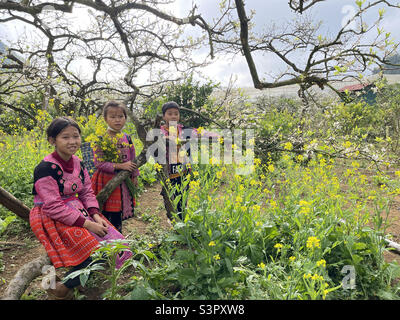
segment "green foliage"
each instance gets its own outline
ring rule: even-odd
[[[13,109],[5,107],[0,108],[1,112],[0,117],[0,129],[8,134],[13,134],[23,128],[27,129],[28,131],[33,129],[37,123],[36,115],[37,116],[43,101],[43,94],[40,92],[32,92],[24,95],[20,98],[10,101],[10,104],[17,109]],[[16,111],[21,110],[23,111]]]
[[[207,117],[210,117],[210,108],[209,104],[212,104],[209,98],[213,90],[218,86],[211,81],[204,84],[195,81],[192,76],[191,76],[181,83],[175,84],[167,89],[165,100],[170,101],[175,101],[181,106],[202,114]],[[209,121],[191,112],[186,111],[182,111],[181,114],[182,123],[188,126],[197,128],[197,127],[210,125]]]
[[[384,110],[376,105],[371,105],[363,101],[358,102],[348,103],[341,103],[334,106],[331,111],[332,115],[331,119],[340,124],[340,130],[343,135],[348,135],[356,138],[366,135],[369,139],[385,135],[385,110]]]
[[[234,168],[223,166],[213,167],[202,165],[194,168],[194,176],[199,177],[190,181],[189,203],[183,221],[177,219],[174,228],[157,249],[157,256],[148,267],[141,269],[141,277],[135,277],[131,299],[152,299],[161,297],[167,299],[398,299],[398,287],[393,285],[393,280],[400,275],[399,264],[385,262],[383,256],[385,245],[383,238],[384,225],[382,213],[390,207],[392,197],[388,191],[372,189],[364,179],[361,183],[357,164],[353,164],[352,173],[336,174],[332,161],[327,162],[323,157],[311,161],[305,169],[285,154],[275,168],[265,165],[259,166],[250,176],[237,176]],[[355,288],[342,288],[345,275],[343,271],[348,265],[355,269]],[[370,216],[374,216],[374,229],[369,226]],[[342,193],[341,184],[347,185],[347,191]],[[374,206],[365,206],[373,198]],[[280,193],[271,192],[279,187]]]
[[[157,180],[157,176],[155,171],[153,169],[153,165],[149,163],[147,163],[140,167],[140,175],[138,179],[139,187],[139,189],[143,189],[144,186],[150,186],[154,184]]]
[[[25,136],[4,136],[3,144],[3,151],[0,155],[0,183],[6,190],[25,203],[29,207],[33,206],[32,190],[33,184],[33,169],[42,160],[44,156],[51,152],[50,144],[46,140],[41,131],[33,131],[29,132],[25,131]]]
[[[276,148],[290,136],[295,138],[303,133],[296,130],[301,126],[302,120],[295,116],[297,115],[285,109],[277,110],[279,109],[272,109],[265,112],[256,122],[256,139],[257,155],[262,158],[266,162],[272,157],[273,161],[280,157],[279,153],[274,151]]]
[[[145,118],[155,119],[156,115],[161,113],[161,108],[164,103],[170,101],[175,101],[181,106],[202,114],[206,117],[212,118],[213,103],[209,96],[218,85],[210,81],[204,84],[194,80],[192,76],[190,76],[181,82],[173,84],[167,88],[162,96],[156,99],[153,99],[145,104]],[[210,124],[210,122],[202,117],[191,112],[182,110],[181,113],[181,122],[189,127],[193,127],[206,126]]]
[[[398,117],[398,87],[390,87],[382,92],[381,102],[374,106],[361,102],[345,104],[326,103],[323,110],[315,110],[311,113],[304,112],[296,102],[288,99],[258,105],[254,116],[243,123],[243,127],[254,127],[256,132],[255,141],[257,155],[250,175],[237,175],[242,164],[222,165],[193,165],[192,174],[185,182],[190,189],[182,195],[189,202],[181,220],[177,216],[172,230],[160,239],[160,245],[155,247],[144,241],[130,241],[129,246],[134,254],[121,269],[115,270],[115,255],[126,247],[121,243],[105,244],[94,254],[94,260],[98,262],[79,272],[83,284],[87,284],[90,272],[102,276],[109,285],[104,295],[104,299],[399,299],[399,286],[394,281],[400,274],[399,264],[384,262],[387,216],[395,198],[400,192],[398,178],[375,171],[367,178],[362,170],[380,164],[376,162],[358,162],[357,157],[361,151],[384,162],[391,158],[381,148],[399,140],[395,130],[386,138],[386,126],[395,127],[394,117]],[[31,206],[32,175],[34,167],[51,149],[41,128],[45,127],[51,117],[38,110],[38,121],[42,126],[30,131],[21,129],[14,135],[1,134],[0,185]],[[150,162],[140,168],[139,186],[156,181],[156,173]],[[349,266],[355,269],[355,288],[343,289],[344,268]],[[85,137],[95,134],[98,119],[79,119]],[[133,136],[137,154],[143,149],[133,125],[128,123],[125,131]],[[163,101],[172,100],[173,96],[165,96],[149,104],[148,115],[159,110]],[[189,98],[190,82],[175,92]],[[9,214],[2,211],[2,225],[10,224]],[[343,152],[344,160],[336,161],[333,156],[338,150]],[[206,103],[200,99],[197,106],[188,98],[194,109],[204,107]],[[121,286],[121,279],[128,273],[129,282]],[[142,219],[151,220],[145,214]],[[246,107],[255,107],[249,102]]]
[[[391,85],[388,85],[383,88],[382,89],[377,96],[376,103],[376,108],[380,108],[384,114],[384,123],[380,124],[381,130],[385,130],[385,136],[389,136],[396,142],[393,146],[393,151],[398,154],[398,150],[400,135],[400,84],[395,84]]]
[[[14,216],[9,216],[5,217],[5,219],[0,218],[0,235],[4,232],[9,224],[14,221],[16,217]]]

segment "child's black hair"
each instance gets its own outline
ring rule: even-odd
[[[79,125],[72,119],[64,116],[54,119],[49,126],[46,131],[47,135],[47,138],[53,138],[55,139],[60,132],[64,129],[69,126],[72,126],[78,129],[80,135],[81,131]]]
[[[106,102],[103,108],[103,116],[105,120],[109,109],[114,107],[117,108],[121,108],[124,114],[126,120],[127,118],[127,110],[124,104],[121,103],[114,100],[113,100]]]
[[[164,116],[167,110],[172,108],[177,109],[178,109],[179,112],[180,110],[180,108],[178,104],[174,101],[171,101],[164,103],[162,107],[162,113]]]

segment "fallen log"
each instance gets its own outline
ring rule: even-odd
[[[52,264],[46,253],[32,261],[22,266],[18,271],[8,286],[1,300],[19,300],[32,281],[39,276],[42,275],[42,270],[43,266]]]
[[[10,193],[4,189],[0,186],[0,204],[7,208],[9,210],[14,213],[21,218],[26,221],[29,221],[29,216],[30,208],[25,205],[22,201],[16,198]]]

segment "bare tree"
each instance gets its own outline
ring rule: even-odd
[[[218,26],[209,26],[201,16],[197,14],[195,5],[185,18],[179,18],[164,11],[173,1],[168,0],[120,1],[99,1],[79,0],[77,1],[57,1],[44,3],[40,1],[4,1],[0,2],[0,23],[19,23],[27,26],[30,31],[22,35],[7,48],[5,58],[14,63],[3,64],[1,75],[2,82],[11,81],[10,73],[14,76],[13,86],[7,86],[0,94],[9,97],[11,91],[22,93],[32,90],[41,90],[45,93],[42,107],[47,108],[48,104],[54,103],[56,108],[62,107],[64,112],[75,111],[79,114],[94,113],[102,104],[106,95],[117,96],[134,102],[138,96],[150,96],[166,83],[179,79],[186,73],[206,63],[203,61],[196,62],[191,52],[201,46],[208,45],[210,49],[209,57],[214,57],[213,43],[210,36],[222,33]],[[198,38],[189,39],[183,35],[185,27],[195,27],[202,31]],[[78,21],[72,13],[79,11],[86,14],[84,21]]]
[[[315,21],[309,13],[313,7],[328,0],[289,0],[289,7],[299,14],[298,19],[281,26],[271,25],[262,32],[252,32],[253,14],[248,17],[244,0],[231,1],[226,5],[231,11],[226,17],[234,27],[222,36],[216,35],[214,41],[225,50],[241,54],[245,57],[253,82],[254,87],[258,89],[274,88],[297,84],[299,88],[299,96],[304,98],[306,90],[315,85],[322,89],[327,86],[336,91],[331,83],[335,81],[342,81],[348,78],[358,79],[359,75],[371,69],[373,65],[387,63],[388,57],[394,53],[399,45],[391,39],[390,34],[386,32],[380,27],[384,14],[384,10],[380,9],[375,21],[368,26],[365,21],[365,15],[373,9],[383,6],[394,10],[400,7],[392,1],[378,0],[364,4],[364,1],[357,1],[358,7],[354,15],[334,35],[323,35],[320,23]],[[254,53],[274,54],[287,68],[271,82],[261,80],[259,69],[254,60]],[[355,22],[357,28],[350,28]],[[232,12],[236,10],[236,17]]]

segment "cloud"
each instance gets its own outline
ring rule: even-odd
[[[235,86],[242,87],[247,86],[251,86],[252,84],[251,76],[245,61],[244,57],[238,56],[235,57],[221,56],[214,62],[209,66],[204,68],[202,72],[205,76],[215,82],[219,82],[223,86],[227,86],[232,79]]]

